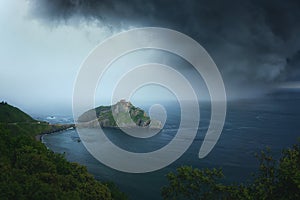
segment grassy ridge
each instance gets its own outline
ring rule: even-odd
[[[24,122],[34,122],[35,120],[27,114],[25,113],[19,109],[10,105],[5,102],[1,102],[0,105],[0,122],[7,123]]]

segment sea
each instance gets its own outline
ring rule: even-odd
[[[242,182],[247,183],[253,179],[253,173],[257,173],[259,164],[255,154],[267,148],[271,148],[271,152],[275,159],[280,158],[281,153],[284,148],[288,148],[297,143],[300,133],[300,98],[291,99],[287,98],[263,98],[265,99],[243,100],[229,101],[227,104],[227,113],[224,127],[220,137],[217,143],[213,149],[205,158],[199,159],[198,156],[199,151],[210,122],[211,112],[211,104],[207,102],[199,102],[200,110],[200,120],[196,136],[192,144],[184,154],[177,160],[168,166],[157,171],[145,173],[127,173],[118,171],[103,164],[94,158],[86,149],[79,137],[75,129],[43,136],[43,143],[50,149],[55,152],[65,155],[66,159],[72,162],[76,162],[86,166],[89,172],[94,175],[97,180],[114,182],[117,186],[133,200],[146,200],[161,199],[161,188],[168,183],[166,176],[169,172],[174,172],[178,167],[186,165],[201,169],[210,168],[222,168],[225,178],[221,181],[229,184]],[[167,115],[167,120],[162,130],[157,134],[149,138],[135,138],[128,135],[117,129],[105,129],[106,136],[116,145],[126,150],[134,152],[147,152],[156,150],[161,148],[168,144],[175,136],[179,128],[180,119],[181,113],[177,102],[169,103],[164,104]],[[39,117],[51,123],[73,123],[73,116],[41,116]],[[150,106],[144,105],[143,109],[147,110]]]

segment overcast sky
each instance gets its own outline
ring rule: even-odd
[[[235,1],[167,0],[163,1],[149,0],[145,1],[135,0],[120,1],[104,0],[11,0],[9,1],[0,1],[0,90],[1,94],[0,98],[31,113],[41,110],[45,112],[60,113],[71,112],[73,86],[80,66],[91,50],[104,39],[116,33],[136,27],[154,26],[169,28],[185,33],[200,43],[209,53],[217,65],[223,77],[228,98],[238,98],[260,96],[272,92],[274,88],[289,89],[300,89],[300,38],[300,2],[296,0],[282,1],[262,1],[256,0]]]

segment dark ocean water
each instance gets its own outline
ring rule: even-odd
[[[258,163],[254,155],[257,152],[264,149],[266,146],[270,147],[274,157],[278,158],[283,148],[290,147],[297,142],[297,138],[300,137],[300,100],[276,99],[278,100],[266,99],[262,100],[242,101],[228,102],[227,114],[224,128],[221,136],[217,144],[207,157],[203,159],[198,159],[198,153],[209,124],[210,118],[210,104],[204,103],[200,105],[201,118],[197,135],[193,143],[183,156],[167,167],[157,171],[143,174],[133,174],[120,172],[105,166],[92,157],[87,151],[81,142],[78,142],[78,135],[75,129],[55,134],[44,136],[43,140],[46,145],[52,150],[59,153],[65,153],[67,159],[85,165],[88,169],[97,179],[107,181],[112,181],[116,183],[122,191],[129,195],[130,199],[161,199],[160,194],[161,187],[167,183],[165,176],[168,172],[173,171],[178,167],[184,165],[189,165],[199,168],[222,168],[227,182],[233,182],[246,181],[252,178],[251,173],[257,171]],[[176,133],[179,126],[180,114],[177,103],[166,105],[167,114],[167,121],[163,129],[159,134],[147,139],[132,138],[118,130],[114,129],[106,129],[105,132],[109,139],[122,148],[130,151],[139,152],[153,151],[162,147],[170,142]]]

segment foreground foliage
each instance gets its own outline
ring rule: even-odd
[[[260,199],[267,200],[280,199],[284,200],[288,199],[292,200],[296,199],[300,199],[300,142],[292,147],[294,148],[284,150],[281,157],[277,162],[271,155],[269,149],[260,153],[257,157],[259,161],[259,169],[252,182],[246,184],[232,185],[227,185],[223,183],[222,179],[224,176],[221,169],[207,169],[201,170],[187,166],[179,167],[175,173],[170,172],[167,176],[169,183],[169,185],[162,188],[162,195],[164,199],[233,199],[243,199],[252,200]]]
[[[22,134],[18,136],[11,137],[10,132],[0,127],[0,150],[1,154],[0,159],[0,168],[1,172],[0,177],[0,199],[112,199],[111,193],[108,187],[95,180],[93,176],[88,173],[86,168],[77,164],[66,161],[62,155],[56,154],[46,149],[44,145],[35,141],[30,137]]]

